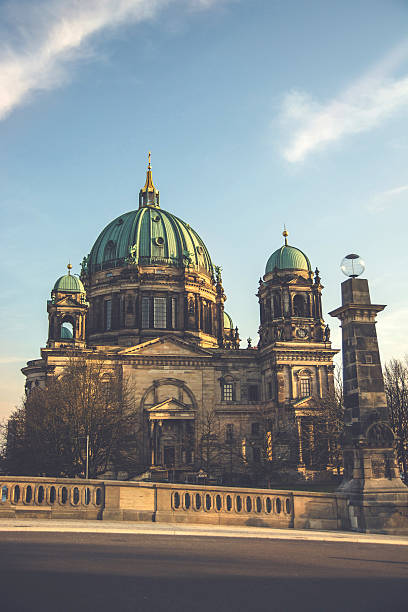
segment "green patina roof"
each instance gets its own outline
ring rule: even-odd
[[[56,282],[54,286],[53,291],[66,292],[81,293],[85,293],[84,287],[80,279],[74,275],[68,274],[59,278]]]
[[[281,270],[288,269],[294,269],[311,271],[311,265],[308,258],[301,250],[289,245],[283,245],[272,254],[268,260],[266,267],[265,274],[271,272],[276,268]]]
[[[234,327],[233,322],[229,314],[224,311],[224,329],[233,329]]]
[[[185,222],[168,212],[160,208],[151,206],[143,206],[137,210],[126,213],[112,221],[100,234],[93,246],[87,264],[90,272],[106,268],[118,267],[125,264],[129,257],[134,264],[146,265],[158,263],[183,267],[189,262],[190,267],[206,272],[212,276],[213,268],[210,256],[204,243],[195,231]]]

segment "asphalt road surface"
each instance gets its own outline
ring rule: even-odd
[[[387,545],[211,537],[116,534],[48,533],[9,533],[0,533],[0,610],[7,612],[49,611],[62,612],[148,612],[218,612],[222,611],[247,612],[355,612],[408,612],[408,547]]]

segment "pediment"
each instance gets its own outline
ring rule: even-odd
[[[55,301],[54,304],[57,307],[83,307],[85,303],[82,303],[74,299],[72,296],[67,295],[60,299]]]
[[[190,407],[173,397],[170,397],[165,400],[151,407],[146,409],[150,420],[180,419],[184,420],[186,419],[191,420],[195,418],[194,412],[192,411]]]
[[[213,355],[208,351],[203,349],[195,344],[173,336],[164,336],[162,337],[153,339],[140,344],[128,347],[119,351],[117,354],[127,356],[137,355],[144,356],[170,356],[193,357],[210,357]]]
[[[295,285],[303,287],[306,289],[309,289],[311,285],[311,282],[306,279],[302,276],[298,275],[294,275],[289,278],[285,279],[289,285]]]
[[[302,398],[294,403],[293,406],[295,409],[300,408],[306,408],[309,406],[311,399],[312,401],[312,396],[308,396],[303,398]]]

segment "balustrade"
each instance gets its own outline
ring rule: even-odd
[[[3,477],[0,481],[0,509],[6,507],[20,509],[27,507],[43,508],[64,509],[101,509],[104,504],[104,485],[87,483],[82,484],[78,481],[71,482],[66,480],[54,481],[49,483],[41,481],[46,479],[24,479],[8,478]]]
[[[286,520],[293,515],[293,505],[291,495],[280,494],[278,495],[267,492],[261,494],[258,492],[253,494],[238,492],[228,492],[216,491],[212,492],[204,491],[196,492],[198,491],[174,490],[171,496],[171,508],[176,512],[199,513],[222,513],[232,515],[239,515],[272,516]]]
[[[226,525],[247,525],[277,528],[299,528],[330,529],[349,528],[347,504],[342,494],[241,488],[160,483],[134,482],[0,476],[0,517],[27,516],[35,515],[39,517],[118,520],[199,523]]]

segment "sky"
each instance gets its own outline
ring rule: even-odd
[[[285,223],[289,233],[289,243],[302,249],[322,274],[324,316],[331,327],[333,346],[341,348],[340,323],[326,313],[340,305],[341,258],[352,251],[364,258],[373,303],[388,304],[377,325],[382,362],[408,354],[407,226],[408,178],[408,4],[407,0],[127,0],[48,0],[0,2],[0,271],[2,282],[0,309],[0,417],[6,417],[23,397],[24,379],[20,371],[28,359],[38,358],[47,338],[46,302],[56,278],[64,274],[69,260],[78,274],[83,256],[88,254],[100,231],[115,217],[138,206],[138,191],[144,184],[148,150],[152,151],[153,178],[160,191],[161,206],[189,223],[205,241],[214,263],[223,267],[223,282],[227,298],[225,308],[239,328],[243,347],[250,336],[256,344],[259,314],[256,292],[269,255],[283,243],[282,230]]]

